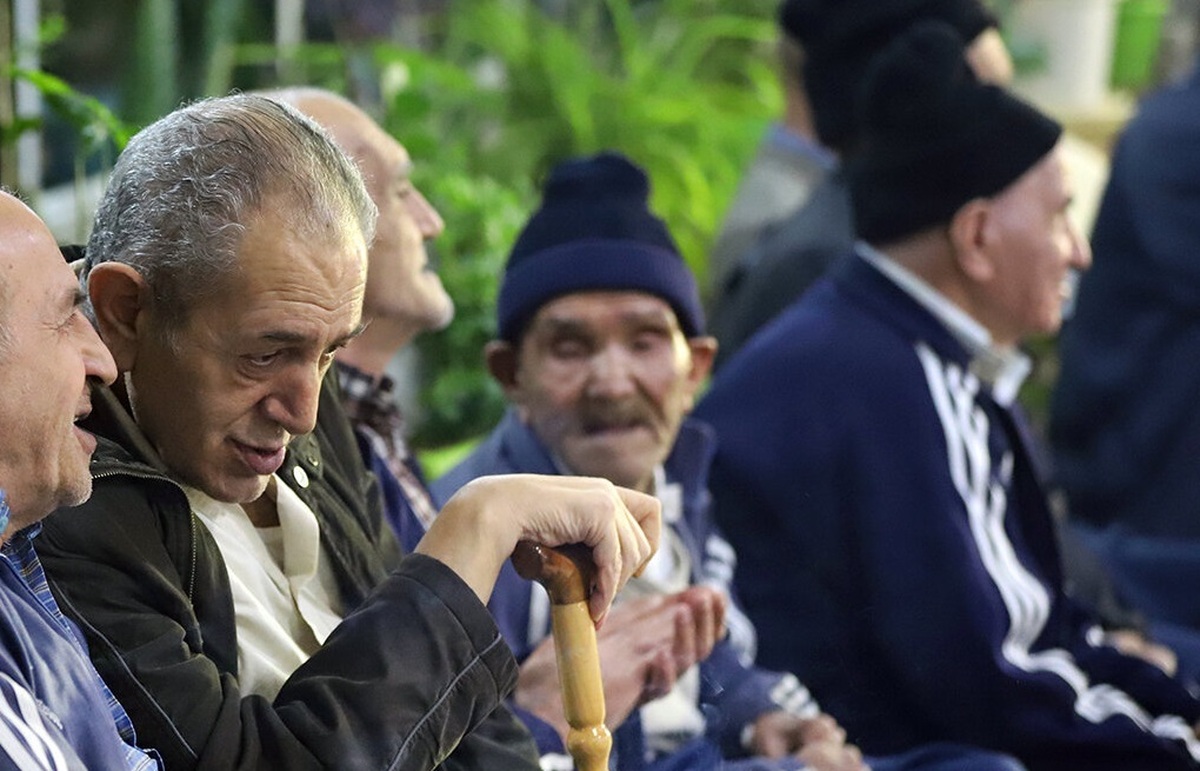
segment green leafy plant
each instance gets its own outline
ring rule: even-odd
[[[552,165],[565,157],[617,148],[645,167],[652,180],[654,209],[666,219],[692,269],[703,279],[707,252],[727,204],[765,126],[781,107],[770,50],[775,37],[774,2],[604,0],[601,4],[573,4],[563,17],[548,16],[533,3],[516,0],[480,0],[469,4],[453,4],[429,52],[378,46],[374,59],[383,88],[387,128],[400,138],[417,162],[417,182],[445,216],[448,228],[436,247],[443,258],[439,271],[459,310],[455,321],[446,332],[424,336],[418,343],[424,363],[422,409],[415,444],[426,447],[452,443],[490,429],[503,410],[503,399],[482,367],[482,346],[494,334],[494,305],[499,277],[516,233],[537,204],[537,184]]]
[[[2,69],[4,77],[0,80],[27,83],[37,90],[47,111],[70,126],[80,141],[74,160],[76,187],[83,185],[87,160],[98,156],[103,166],[108,166],[130,138],[133,129],[100,101],[77,90],[61,78],[39,69],[16,66],[18,51],[14,51],[13,61],[4,63]],[[0,124],[0,146],[14,143],[20,135],[28,131],[41,129],[45,122],[44,116],[32,117],[18,117]],[[65,23],[62,15],[51,15],[42,21],[36,43],[40,49],[55,42],[65,33]]]

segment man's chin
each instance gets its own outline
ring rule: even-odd
[[[269,483],[270,475],[216,480],[195,485],[204,494],[217,501],[233,504],[243,504],[252,502],[261,497]]]
[[[642,457],[640,453],[629,452],[602,458],[592,456],[580,459],[578,463],[572,464],[573,474],[607,479],[616,485],[639,490],[647,486],[648,480],[652,478],[654,464],[649,461],[640,464],[636,459]]]
[[[90,474],[85,471],[83,476],[74,480],[60,491],[58,505],[62,507],[74,507],[82,504],[90,498],[92,491],[92,480]]]

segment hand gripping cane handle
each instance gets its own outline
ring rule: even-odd
[[[594,624],[588,609],[588,595],[592,580],[593,566],[590,550],[581,544],[550,548],[528,541],[521,541],[511,559],[520,576],[542,583],[550,596],[552,627],[565,714],[569,727],[567,746],[578,771],[607,771],[612,739],[605,722],[605,705]]]

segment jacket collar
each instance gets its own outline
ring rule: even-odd
[[[946,359],[955,361],[985,384],[995,400],[1002,405],[1010,407],[1032,367],[1027,355],[1017,349],[1002,349],[993,345],[989,332],[926,283],[866,244],[858,242],[854,253],[841,261],[834,270],[835,281],[861,304],[899,328],[910,339],[923,341]]]

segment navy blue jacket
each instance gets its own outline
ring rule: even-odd
[[[81,635],[61,614],[53,612],[55,605],[45,585],[47,608],[19,572],[18,562],[7,553],[0,555],[0,769],[127,769],[134,762],[118,731],[98,674],[90,663]],[[29,540],[41,527],[35,526],[14,534],[10,548],[26,550],[25,560],[37,564]],[[146,758],[147,765],[158,765]]]
[[[1146,99],[1119,139],[1093,234],[1094,265],[1082,278],[1075,312],[1060,340],[1061,373],[1053,397],[1049,434],[1060,482],[1068,494],[1072,515],[1098,526],[1116,521],[1143,535],[1200,538],[1200,476],[1196,467],[1200,448],[1200,163],[1200,73]]]
[[[771,699],[771,691],[787,676],[749,666],[741,658],[753,658],[753,629],[746,624],[740,611],[731,604],[729,618],[731,632],[701,665],[702,699],[709,724],[709,736],[729,757],[745,753],[740,747],[740,730],[763,712],[782,708]],[[667,478],[683,487],[683,516],[671,525],[687,547],[693,562],[692,582],[715,585],[728,592],[728,580],[733,556],[712,523],[705,475],[713,452],[711,430],[695,421],[685,421],[671,454],[664,465]],[[500,424],[472,454],[431,486],[439,505],[463,485],[477,477],[505,473],[559,473],[545,447],[511,410]],[[547,628],[540,636],[530,635],[530,602],[532,583],[520,577],[508,563],[498,578],[489,606],[503,635],[521,661],[550,633]],[[544,753],[562,746],[556,735],[539,730],[539,720],[530,725]],[[620,755],[620,769],[641,768],[641,761],[627,752]],[[621,736],[620,728],[616,741],[636,744],[636,740]],[[711,752],[712,763],[720,762],[718,753]]]
[[[1177,737],[1192,736],[1193,752],[1200,753],[1190,727],[1200,716],[1200,703],[1155,667],[1096,643],[1093,621],[1064,595],[1053,522],[1017,416],[968,370],[968,353],[941,323],[863,259],[849,254],[828,275],[728,363],[695,413],[716,428],[720,443],[710,479],[718,521],[740,556],[735,585],[759,634],[759,664],[795,672],[866,753],[883,754],[934,741],[956,741],[1011,752],[1035,771],[1070,768],[1109,771],[1196,768],[1195,761]]]

